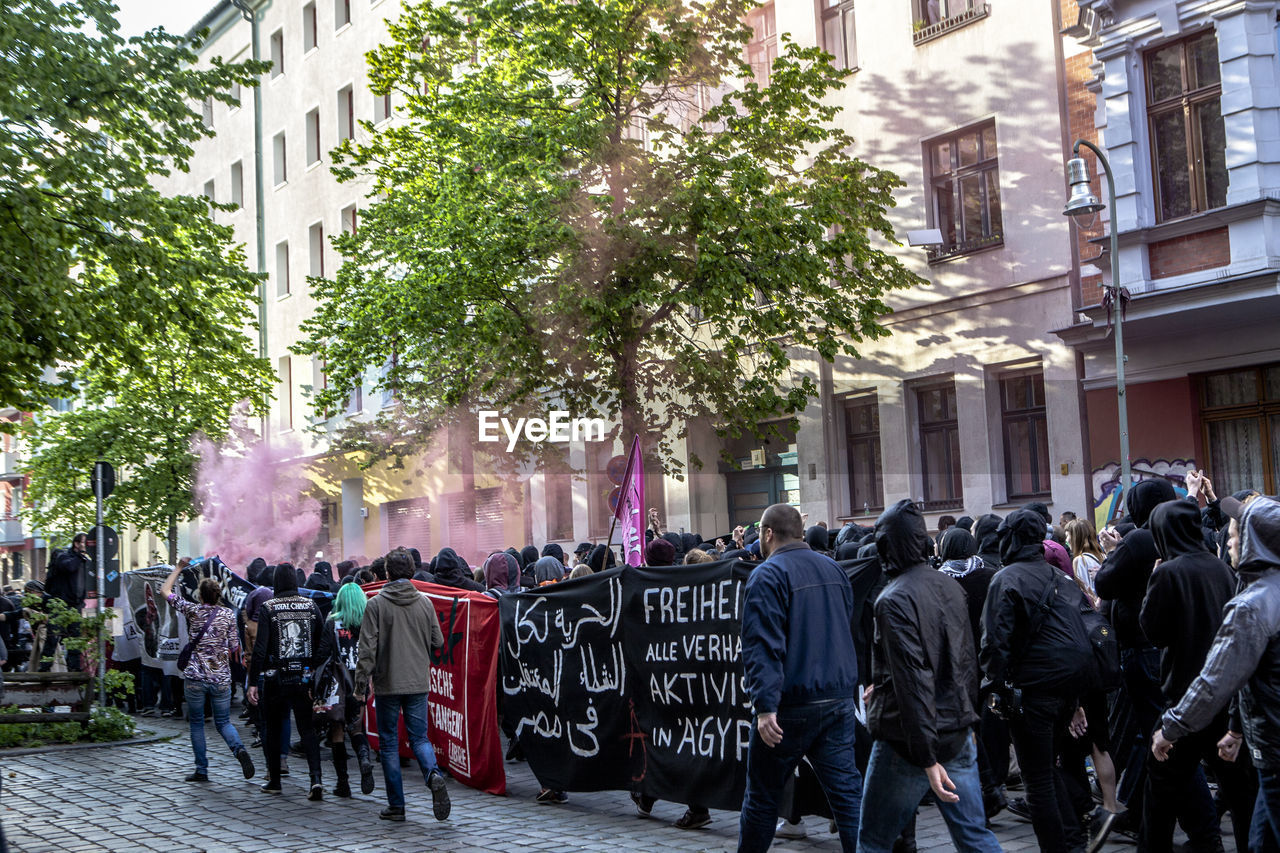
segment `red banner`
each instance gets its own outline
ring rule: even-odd
[[[429,736],[439,764],[465,785],[490,793],[505,796],[506,784],[496,706],[498,647],[500,639],[500,622],[497,601],[490,596],[418,581],[411,581],[434,605],[445,640],[444,650],[432,658],[431,683],[428,700]],[[377,747],[376,718],[371,700],[365,719],[372,749]],[[402,717],[400,724],[400,755],[411,757]],[[383,584],[379,583],[363,587],[371,598]]]

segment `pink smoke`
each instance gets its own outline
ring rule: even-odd
[[[304,475],[298,444],[277,437],[271,445],[255,439],[242,443],[229,441],[221,445],[202,439],[195,444],[200,461],[196,475],[196,495],[201,507],[201,531],[206,555],[219,555],[227,565],[240,574],[255,557],[262,557],[270,564],[287,560],[305,568],[321,525],[319,502],[306,494],[311,485]]]

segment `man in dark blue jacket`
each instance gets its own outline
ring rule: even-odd
[[[833,559],[813,552],[803,540],[804,530],[800,513],[789,504],[774,504],[763,513],[759,542],[765,561],[753,571],[746,585],[742,635],[747,684],[756,718],[748,749],[747,788],[740,820],[739,851],[767,851],[775,834],[780,791],[802,757],[807,755],[827,795],[839,832],[843,850],[852,853],[856,848],[862,781],[855,764],[855,697],[858,681],[858,662],[850,628],[854,601],[848,579]]]

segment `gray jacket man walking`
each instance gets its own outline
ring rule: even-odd
[[[399,758],[398,721],[403,710],[407,735],[433,799],[433,813],[437,820],[445,820],[452,810],[444,776],[439,770],[433,749],[427,737],[430,656],[443,649],[443,637],[433,605],[409,581],[415,569],[410,553],[398,548],[385,558],[389,581],[368,603],[361,627],[355,683],[355,698],[362,702],[372,677],[382,766],[389,806],[379,814],[385,820],[404,821],[405,805]]]

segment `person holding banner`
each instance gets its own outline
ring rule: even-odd
[[[742,649],[748,690],[756,718],[748,746],[746,792],[740,818],[739,853],[766,852],[774,839],[781,790],[803,756],[808,756],[828,797],[845,853],[856,851],[862,785],[855,758],[855,697],[859,675],[857,655],[850,627],[853,619],[853,592],[845,573],[831,557],[814,553],[804,541],[803,521],[796,507],[778,503],[764,510],[759,541],[764,559],[747,580],[742,623]]]

